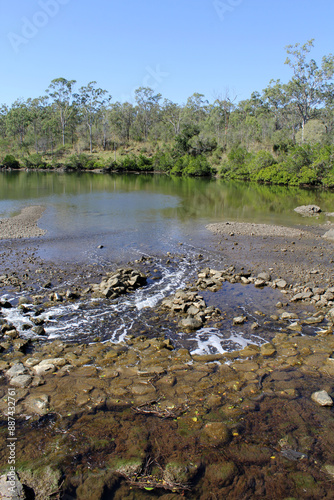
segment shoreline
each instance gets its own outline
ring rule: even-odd
[[[46,208],[42,206],[29,206],[23,208],[19,214],[13,217],[5,218],[0,219],[0,240],[5,239],[25,239],[38,237],[46,234],[46,231],[38,227],[37,223],[42,216]]]

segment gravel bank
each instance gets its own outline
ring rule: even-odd
[[[206,226],[209,230],[217,234],[231,234],[232,232],[237,235],[264,236],[277,236],[297,238],[309,234],[307,231],[281,226],[262,224],[245,223],[231,222],[225,222],[223,223],[210,224]]]
[[[7,239],[28,238],[42,236],[47,232],[38,227],[37,223],[44,211],[46,207],[38,206],[31,206],[23,208],[19,215],[5,219],[0,219],[0,239]]]

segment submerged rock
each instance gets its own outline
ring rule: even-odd
[[[321,406],[333,406],[333,400],[325,390],[321,390],[323,391],[314,392],[311,396],[311,399],[315,402]]]

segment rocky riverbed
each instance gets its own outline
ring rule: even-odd
[[[69,266],[50,264],[35,255],[32,242],[29,249],[12,241],[2,250],[1,351],[0,359],[1,463],[3,474],[0,480],[2,496],[13,480],[19,499],[161,499],[170,500],[184,498],[206,500],[252,498],[282,499],[303,498],[315,499],[332,498],[334,474],[333,436],[334,426],[333,399],[334,383],[334,281],[332,269],[332,242],[321,237],[326,228],[299,228],[298,234],[240,234],[235,227],[227,233],[218,231],[211,250],[224,256],[225,264],[218,269],[200,255],[189,282],[147,310],[144,318],[150,318],[150,328],[145,330],[144,321],[134,335],[129,332],[118,342],[100,342],[98,332],[93,343],[48,339],[46,313],[55,303],[80,305],[84,299],[101,300],[106,308],[146,287],[149,280],[160,279],[154,260],[141,259],[119,268],[95,265]],[[191,335],[204,328],[223,328],[230,323],[241,334],[247,326],[254,333],[271,328],[268,340],[248,344],[244,349],[203,354],[176,345],[176,336],[161,334],[163,326],[168,325],[168,332],[182,331]],[[222,305],[210,305],[210,297],[217,297],[224,286],[233,284],[279,294],[274,312],[253,310],[250,316],[239,310],[227,313]],[[10,308],[18,308],[26,318],[26,328],[19,328],[6,319]],[[172,266],[181,256],[166,254],[164,262]],[[16,477],[7,461],[14,457]]]

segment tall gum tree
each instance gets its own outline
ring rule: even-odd
[[[304,141],[304,131],[305,125],[309,119],[313,117],[315,109],[318,105],[323,105],[327,90],[334,73],[334,56],[331,54],[322,58],[321,68],[318,66],[314,59],[308,59],[308,55],[314,45],[314,38],[301,45],[298,43],[294,45],[288,45],[286,48],[288,56],[285,62],[293,71],[293,77],[286,86],[286,90],[290,98],[291,102],[295,103],[301,121],[302,131],[302,141]]]
[[[63,147],[65,144],[65,132],[68,121],[73,110],[72,106],[73,98],[73,88],[76,82],[75,80],[68,80],[64,78],[58,78],[53,80],[52,80],[50,85],[46,91],[48,95],[52,98],[54,107],[58,110],[60,119],[62,134],[62,141]]]
[[[85,124],[88,130],[89,134],[90,151],[92,154],[92,136],[93,126],[102,110],[111,100],[111,96],[109,96],[107,91],[100,88],[96,88],[97,81],[93,81],[84,86],[79,89],[79,93],[74,95],[76,101],[80,110]]]

